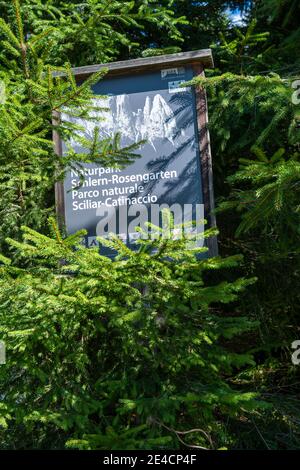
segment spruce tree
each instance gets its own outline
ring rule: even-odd
[[[242,24],[238,25],[235,32],[226,30],[222,41],[213,44],[216,69],[207,74],[208,78],[195,81],[208,89],[209,99],[211,141],[214,158],[214,184],[218,208],[219,244],[222,254],[244,253],[244,262],[241,272],[245,275],[256,276],[258,281],[247,289],[244,302],[238,304],[244,315],[261,323],[256,335],[249,335],[245,341],[252,349],[259,364],[238,376],[237,380],[246,380],[262,391],[274,405],[273,410],[262,414],[256,421],[256,430],[251,431],[251,426],[240,426],[239,439],[236,445],[245,448],[291,449],[299,448],[299,421],[300,411],[297,403],[299,368],[291,363],[291,345],[298,336],[299,326],[299,155],[299,103],[297,99],[299,87],[298,49],[299,45],[299,25],[297,21],[298,2],[267,0],[253,3]]]
[[[99,81],[106,71],[95,74],[78,87],[70,70],[70,63],[66,62],[63,66],[55,66],[53,51],[59,52],[60,47],[68,48],[56,33],[58,28],[46,27],[47,21],[42,18],[39,22],[40,28],[29,29],[29,24],[23,21],[22,15],[38,15],[39,11],[52,15],[50,6],[46,9],[37,1],[37,9],[29,2],[21,2],[22,9],[18,0],[13,0],[10,4],[3,7],[7,14],[9,23],[0,18],[0,80],[5,88],[5,93],[0,102],[0,216],[0,246],[5,249],[5,237],[10,236],[19,237],[21,223],[42,231],[46,225],[46,220],[54,211],[54,183],[64,177],[65,170],[76,161],[100,161],[104,165],[123,165],[136,156],[139,144],[121,149],[118,135],[112,140],[99,141],[97,128],[92,142],[84,141],[87,154],[76,155],[72,149],[59,159],[53,148],[52,132],[56,131],[66,141],[72,136],[76,139],[76,126],[54,119],[58,114],[67,110],[68,114],[87,119],[91,118],[90,112],[96,109],[92,99],[91,85]],[[126,20],[125,6],[118,11],[115,4],[114,9],[109,18]],[[104,34],[102,48],[107,47]],[[111,28],[108,36],[112,36]]]
[[[131,251],[116,236],[101,242],[119,252],[115,260],[100,256],[97,249],[86,249],[80,244],[83,232],[63,239],[54,220],[50,220],[52,238],[23,227],[24,241],[8,240],[13,252],[17,252],[25,267],[21,268],[3,256],[0,278],[0,331],[7,348],[7,364],[0,369],[1,396],[2,448],[13,446],[17,448],[74,447],[82,449],[123,449],[176,448],[184,443],[211,449],[231,444],[223,423],[229,418],[234,420],[264,405],[253,392],[230,383],[232,373],[248,364],[254,364],[250,353],[233,350],[232,338],[257,326],[235,312],[225,317],[220,309],[222,304],[231,304],[254,279],[237,279],[232,282],[206,280],[206,273],[234,269],[240,262],[240,257],[200,259],[198,255],[206,248],[188,249],[189,238],[174,239],[162,235],[152,240],[140,238],[138,251]]]

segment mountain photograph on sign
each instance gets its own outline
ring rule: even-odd
[[[144,102],[141,107],[136,108],[136,102],[130,94],[124,94],[102,98],[98,97],[94,99],[94,105],[100,108],[108,108],[107,111],[92,112],[91,116],[102,119],[99,121],[88,121],[81,118],[68,117],[68,120],[85,128],[77,134],[92,139],[96,127],[99,127],[100,131],[99,138],[105,138],[110,137],[117,133],[120,133],[124,142],[128,143],[146,140],[152,146],[154,151],[157,152],[157,139],[166,139],[175,147],[180,146],[180,139],[175,139],[178,126],[175,113],[165,97],[160,93],[149,92],[149,94],[143,96]],[[78,144],[74,138],[70,142],[75,148]],[[183,138],[185,135],[185,129],[181,128],[180,133]]]

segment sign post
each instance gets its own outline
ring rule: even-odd
[[[95,246],[97,236],[110,232],[116,233],[129,246],[134,248],[135,235],[133,226],[140,225],[146,220],[159,226],[161,209],[169,208],[173,214],[175,224],[205,217],[210,228],[215,226],[211,151],[209,139],[206,94],[202,88],[185,86],[195,76],[204,74],[204,68],[213,66],[211,50],[197,51],[83,67],[73,69],[77,82],[81,82],[94,72],[108,67],[108,74],[93,87],[97,106],[109,108],[101,115],[103,121],[95,123],[77,118],[68,118],[85,128],[81,135],[91,139],[96,126],[101,128],[99,138],[108,138],[119,132],[122,146],[126,146],[145,140],[139,151],[140,157],[122,169],[108,168],[98,163],[85,163],[67,172],[64,182],[56,184],[56,202],[58,215],[64,222],[68,233],[73,233],[84,227],[88,233],[85,241],[86,247]],[[207,241],[208,257],[217,255],[217,241],[215,237]],[[57,155],[61,155],[68,149],[56,133],[54,138]],[[75,139],[70,143],[77,153],[85,151]],[[61,119],[57,114],[53,120]],[[108,98],[103,100],[103,94]]]

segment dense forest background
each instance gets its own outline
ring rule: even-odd
[[[0,366],[0,448],[60,448],[69,447],[93,449],[174,448],[190,446],[237,449],[295,449],[300,447],[299,365],[292,364],[292,343],[300,339],[299,318],[300,255],[299,251],[300,177],[299,148],[300,119],[299,100],[300,58],[300,3],[296,0],[251,0],[240,1],[144,0],[122,1],[109,0],[67,1],[13,0],[0,2],[0,264],[0,338],[6,343],[7,363]],[[219,247],[220,257],[201,261],[179,241],[142,242],[139,253],[131,253],[117,239],[110,242],[120,253],[114,263],[91,250],[73,249],[81,235],[66,237],[56,228],[53,187],[74,160],[100,161],[108,165],[123,165],[138,154],[138,145],[122,150],[118,140],[89,142],[89,155],[76,155],[71,150],[59,160],[52,146],[52,130],[68,140],[75,128],[52,119],[53,114],[68,106],[70,113],[87,118],[93,108],[90,86],[102,78],[100,73],[77,88],[69,67],[212,47],[216,68],[206,71],[206,77],[193,82],[206,88],[208,95]],[[65,76],[53,75],[60,70]]]

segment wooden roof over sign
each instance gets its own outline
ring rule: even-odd
[[[204,49],[200,50],[151,57],[134,59],[123,61],[105,63],[72,68],[73,74],[77,77],[83,78],[102,69],[107,68],[108,70],[108,75],[115,75],[126,74],[134,71],[135,73],[166,68],[182,66],[186,64],[192,65],[197,64],[202,64],[204,68],[214,67],[212,53],[211,49]],[[53,75],[61,75],[61,73],[56,73]]]

